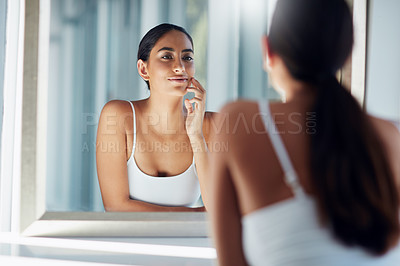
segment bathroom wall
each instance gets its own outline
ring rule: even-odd
[[[366,108],[368,112],[374,115],[395,121],[399,124],[400,118],[400,32],[399,28],[400,22],[400,18],[399,14],[400,8],[400,0],[369,0],[369,12],[368,17],[369,21],[368,28],[367,61],[366,98]]]

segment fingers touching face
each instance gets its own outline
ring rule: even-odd
[[[204,88],[202,86],[196,79],[192,77],[189,81],[189,85],[186,89],[187,92],[192,92],[195,94],[195,98],[197,98],[201,100],[204,98],[205,98],[206,92]]]
[[[194,92],[194,96],[191,100],[187,99],[185,100],[185,104],[188,109],[189,113],[192,109],[191,104],[195,103],[196,109],[200,107],[203,109],[205,108],[206,92],[206,91],[202,86],[196,79],[192,77],[189,82],[189,86],[186,88],[186,92]]]

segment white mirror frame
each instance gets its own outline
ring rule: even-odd
[[[25,0],[25,22],[24,55],[22,128],[21,158],[20,203],[19,232],[27,236],[107,236],[112,237],[125,236],[190,237],[205,237],[209,235],[207,217],[207,213],[167,213],[135,212],[127,213],[61,212],[47,212],[45,206],[46,166],[47,92],[50,18],[50,0]],[[353,15],[355,27],[355,45],[352,57],[352,70],[351,90],[360,103],[364,103],[365,81],[367,6],[367,0],[353,0]]]

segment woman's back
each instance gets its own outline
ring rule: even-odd
[[[280,162],[272,145],[269,134],[266,130],[257,102],[241,101],[227,106],[225,110],[229,113],[229,122],[226,121],[229,126],[229,159],[233,170],[231,174],[234,181],[237,185],[237,192],[239,196],[242,216],[248,214],[258,209],[293,197],[293,193],[284,180],[284,173]],[[310,137],[315,133],[315,120],[316,114],[312,112],[307,101],[302,102],[278,103],[269,104],[271,115],[276,127],[276,132],[282,140],[295,170],[299,178],[299,182],[307,194],[313,194],[310,182]],[[400,165],[396,158],[400,158],[400,132],[388,122],[378,118],[370,117],[371,122],[381,138],[384,148],[388,154],[388,159],[395,177],[395,181],[400,193]]]
[[[284,173],[265,128],[259,109],[258,104],[254,102],[242,102],[228,106],[229,110],[230,139],[229,140],[229,153],[232,170],[231,176],[235,185],[239,199],[239,204],[242,215],[246,215],[258,209],[275,203],[293,197],[292,191],[286,184],[283,177]],[[289,147],[288,152],[294,167],[299,177],[299,181],[307,193],[311,193],[311,189],[308,176],[310,175],[309,162],[309,136],[313,131],[311,120],[313,116],[309,113],[309,127],[305,127],[307,112],[307,107],[300,103],[296,103],[284,104],[276,103],[270,105],[272,112],[272,116],[276,124],[278,132],[274,132],[274,134],[279,134],[283,140],[285,147]]]
[[[241,121],[242,125],[237,127],[235,133],[230,140],[230,147],[236,147],[232,152],[232,165],[237,166],[240,171],[233,171],[232,179],[238,191],[238,205],[245,207],[241,210],[242,216],[242,227],[243,247],[247,260],[253,265],[367,265],[394,265],[400,258],[399,250],[392,251],[390,255],[383,258],[376,258],[359,248],[348,248],[341,243],[324,227],[319,223],[318,212],[310,187],[308,153],[309,139],[308,135],[313,133],[313,114],[305,110],[301,103],[283,104],[275,104],[271,106],[272,112],[268,115],[269,104],[265,102],[260,102],[261,107],[254,103],[242,102],[230,108],[238,108],[242,111],[237,117],[234,112],[230,112],[230,124],[235,128],[234,120],[239,121],[239,117],[243,117]],[[292,184],[285,182],[285,174],[292,177]],[[247,130],[245,124],[253,126]],[[296,180],[300,181],[300,186],[296,186]],[[268,122],[261,120],[272,118]],[[285,159],[286,150],[289,159]],[[279,139],[282,139],[282,147]]]

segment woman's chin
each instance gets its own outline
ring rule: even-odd
[[[174,86],[173,89],[173,93],[178,96],[183,96],[187,93],[186,88],[187,88],[187,84],[180,86]]]

